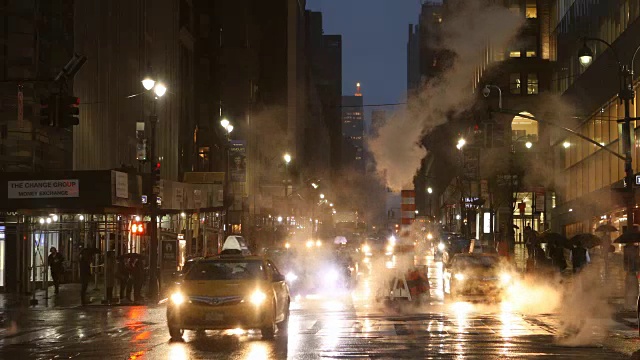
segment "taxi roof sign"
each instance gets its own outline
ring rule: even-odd
[[[249,249],[243,237],[239,236],[232,235],[228,236],[223,245],[222,251],[229,250],[235,250],[240,251],[244,254],[249,255],[250,253]]]

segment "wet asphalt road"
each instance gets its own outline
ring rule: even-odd
[[[552,357],[563,359],[621,359],[629,357],[601,346],[572,347],[559,345],[556,340],[557,322],[552,315],[530,316],[503,310],[491,310],[468,303],[447,303],[438,298],[436,290],[431,303],[418,309],[410,308],[400,311],[390,311],[371,300],[372,286],[365,282],[365,286],[353,294],[336,295],[300,300],[292,304],[288,336],[277,335],[275,341],[261,341],[259,332],[233,336],[224,332],[185,333],[184,342],[170,342],[165,323],[164,307],[94,307],[4,311],[0,333],[0,359],[237,359],[397,358],[478,359]]]

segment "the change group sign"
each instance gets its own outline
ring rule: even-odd
[[[79,180],[75,179],[64,179],[62,180],[38,180],[16,181],[8,181],[8,199],[14,199],[41,198],[70,198],[79,197]]]

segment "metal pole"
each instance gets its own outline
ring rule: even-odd
[[[149,227],[150,243],[149,280],[148,295],[150,301],[156,301],[158,296],[157,271],[158,247],[157,198],[153,188],[155,180],[150,173],[150,184],[151,188],[150,196],[151,200],[150,209],[150,225]],[[156,102],[154,99],[153,106],[153,112],[149,119],[151,127],[150,145],[149,156],[151,164],[150,170],[152,169],[156,162],[155,157],[156,127],[158,120],[156,113]]]
[[[49,247],[51,233],[50,232],[50,227],[48,223],[46,227],[47,230],[44,241],[45,239],[43,254],[43,285],[45,293],[44,297],[45,301],[48,299],[48,286],[49,288],[48,279],[48,275],[49,271],[48,266],[48,253],[47,251]]]
[[[36,235],[36,231],[32,231],[30,235],[30,246],[32,253],[32,262],[31,266],[32,274],[32,279],[30,289],[31,287],[32,298],[30,301],[30,305],[37,305],[38,301],[36,298],[36,286],[37,276],[36,259],[37,261],[36,254],[36,249],[37,247],[35,242],[36,238],[42,236],[42,228],[40,225],[40,234]],[[34,225],[31,225],[32,230],[33,229]]]

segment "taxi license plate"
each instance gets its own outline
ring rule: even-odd
[[[224,318],[223,314],[215,313],[208,313],[205,315],[205,319],[208,321],[216,321],[218,322],[223,320]]]

